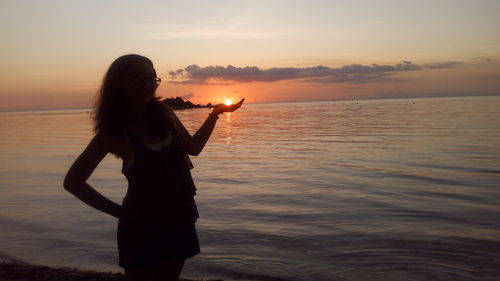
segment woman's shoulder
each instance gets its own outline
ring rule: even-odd
[[[168,104],[164,103],[163,102],[163,106],[165,113],[166,116],[171,123],[172,125],[173,123],[174,128],[177,129],[178,121],[178,119],[174,112],[174,111]]]
[[[161,102],[162,106],[163,109],[166,114],[174,114],[174,111],[173,110],[167,103]]]

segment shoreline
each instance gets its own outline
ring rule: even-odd
[[[20,262],[6,261],[0,261],[0,280],[5,281],[27,281],[48,280],[55,281],[82,280],[105,281],[120,281],[125,280],[125,276],[123,273],[111,272],[102,272],[90,270],[85,270],[69,267],[52,267],[40,265],[33,265]],[[221,279],[191,279],[179,278],[179,281],[224,281]]]

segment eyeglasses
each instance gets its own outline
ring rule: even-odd
[[[136,83],[144,84],[149,82],[150,81],[154,81],[154,82],[158,87],[161,83],[162,79],[153,74],[149,75],[148,74],[134,73],[130,79]]]

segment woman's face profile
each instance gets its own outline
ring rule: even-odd
[[[158,85],[157,82],[156,72],[153,67],[152,64],[147,61],[139,61],[132,64],[125,72],[123,77],[122,90],[127,99],[133,104],[144,104],[148,102],[154,98],[156,89]]]

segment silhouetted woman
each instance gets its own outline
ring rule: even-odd
[[[162,104],[155,96],[155,92],[161,81],[156,75],[152,62],[146,57],[131,54],[120,57],[113,62],[105,75],[94,114],[96,134],[69,170],[64,181],[64,188],[88,205],[119,219],[117,235],[120,266],[124,268],[127,280],[177,280],[183,267],[185,260],[200,252],[195,226],[198,215],[194,198],[196,189],[190,173],[191,164],[188,155],[199,155],[212,133],[219,114],[235,110],[241,106],[243,100],[231,106],[217,105],[197,132],[192,136],[168,106]],[[128,180],[128,190],[121,206],[103,196],[86,182],[96,167],[109,152],[123,160],[122,172]]]

